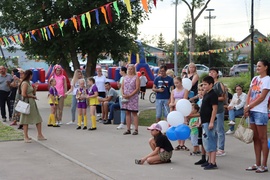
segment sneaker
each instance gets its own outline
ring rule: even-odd
[[[209,161],[205,161],[205,163],[201,164],[201,167],[205,167],[209,165],[210,163],[207,162]]]
[[[117,128],[117,130],[122,129],[124,129],[125,125],[124,124],[120,124]]]
[[[72,125],[76,123],[72,121],[71,121],[65,124],[70,125]]]
[[[58,121],[58,125],[62,125],[62,121]]]
[[[87,126],[85,126],[84,125],[83,130],[87,130]]]
[[[209,165],[204,167],[204,170],[210,170],[217,169],[217,165],[215,164],[209,163]]]
[[[101,123],[105,122],[105,121],[101,119],[100,118],[99,123]]]
[[[3,118],[3,122],[6,122],[8,120],[5,118]]]
[[[101,115],[101,113],[97,113],[97,115],[95,116],[100,117]]]
[[[134,129],[134,125],[132,124],[131,123],[130,129],[133,130]]]
[[[81,129],[81,126],[79,126],[76,128],[77,130]]]
[[[200,160],[199,161],[194,163],[196,165],[201,165],[205,163],[207,161],[202,159]]]
[[[219,150],[216,152],[216,156],[221,157],[221,156],[225,156],[226,154],[224,150]]]
[[[232,134],[235,132],[233,131],[232,131],[229,129],[225,134],[227,135]]]
[[[235,122],[233,121],[231,121],[227,124],[230,125],[235,125]]]

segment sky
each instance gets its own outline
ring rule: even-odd
[[[211,16],[216,16],[216,18],[211,20],[211,38],[221,38],[223,39],[232,38],[236,41],[240,41],[249,35],[249,31],[251,22],[251,0],[211,0],[207,8],[215,10],[211,12]],[[163,2],[157,1],[157,7],[152,10],[152,13],[149,13],[149,20],[145,20],[139,27],[140,34],[139,38],[149,40],[153,37],[158,37],[161,32],[167,44],[174,40],[175,34],[175,6],[171,3],[176,0],[163,0]],[[258,29],[262,34],[266,35],[270,34],[270,0],[254,0],[254,23],[255,29]],[[189,15],[189,11],[187,5],[182,2],[178,5],[177,11],[178,11],[177,15],[178,19],[177,27],[178,31],[183,31],[182,28],[183,24],[186,20]],[[209,19],[204,19],[205,16],[209,16],[209,11],[204,11],[196,23],[196,31],[198,35],[204,33],[209,34]],[[178,32],[178,39],[183,37]],[[198,11],[195,11],[195,17],[198,13]]]

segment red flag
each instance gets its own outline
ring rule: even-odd
[[[112,13],[110,4],[106,4],[108,5],[105,5],[107,12],[109,21],[112,22]]]

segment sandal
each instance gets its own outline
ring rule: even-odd
[[[142,161],[137,159],[135,159],[135,164],[141,165],[142,163]]]
[[[131,134],[134,135],[138,135],[138,130],[136,130]]]
[[[176,147],[175,146],[175,150],[184,150],[189,151],[189,150],[184,144],[183,146],[179,145]]]
[[[259,166],[255,172],[257,173],[261,173],[268,172],[268,168],[264,166],[260,166],[260,168]]]
[[[122,134],[125,135],[131,134],[131,132],[132,131],[128,130]]]
[[[255,163],[254,165],[247,168],[246,167],[246,171],[255,171],[259,168],[258,167]]]

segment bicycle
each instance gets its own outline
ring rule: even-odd
[[[156,99],[156,92],[151,92],[149,96],[149,100],[151,103],[155,103]]]

